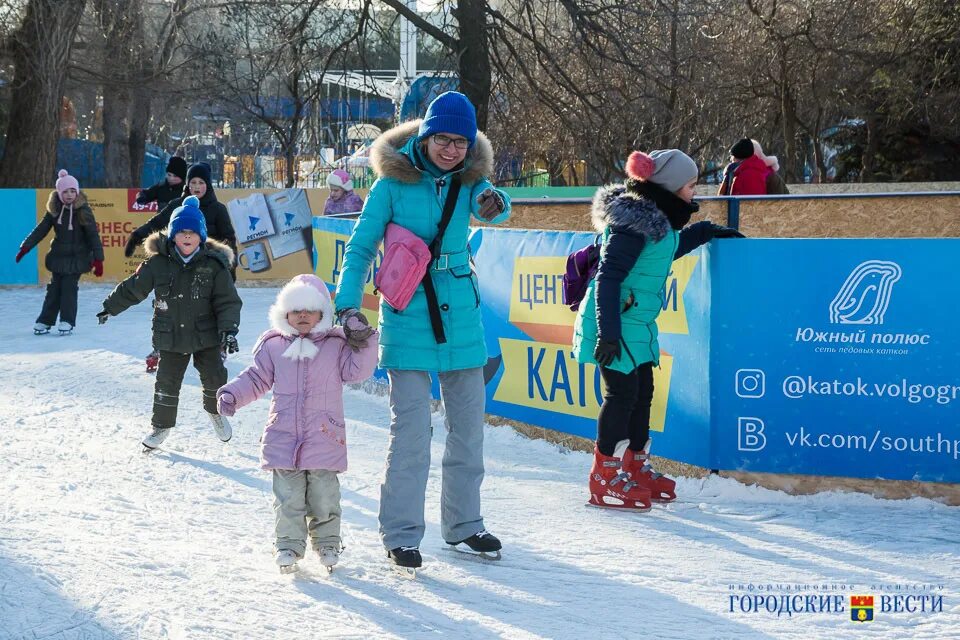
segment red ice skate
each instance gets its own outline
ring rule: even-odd
[[[153,351],[145,358],[146,366],[146,373],[153,373],[157,371],[160,358],[158,351]]]
[[[629,475],[623,470],[621,458],[617,456],[621,449],[619,445],[613,456],[604,456],[595,446],[593,466],[590,473],[589,482],[590,497],[589,504],[593,506],[643,512],[651,510],[651,495],[649,490],[630,479]]]
[[[630,479],[648,490],[653,501],[664,503],[676,500],[676,482],[672,479],[654,471],[649,463],[649,453],[650,441],[649,438],[642,452],[634,452],[628,448],[623,457],[623,469],[629,475]]]

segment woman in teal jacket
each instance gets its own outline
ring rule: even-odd
[[[647,462],[649,453],[649,421],[653,392],[653,367],[659,364],[657,317],[664,306],[663,291],[673,261],[715,237],[743,236],[733,230],[704,221],[683,229],[699,206],[692,200],[699,172],[695,162],[677,149],[632,154],[625,165],[628,178],[624,185],[603,186],[595,196],[592,212],[594,226],[603,236],[600,262],[596,278],[590,284],[576,318],[573,351],[578,362],[598,364],[604,384],[604,397],[598,418],[598,435],[590,478],[590,502],[596,506],[642,510],[650,509],[651,500],[666,502],[676,498],[674,481],[653,471]]]
[[[448,432],[443,463],[441,506],[441,528],[444,539],[453,546],[464,542],[472,551],[499,555],[500,541],[484,530],[479,493],[484,471],[482,453],[485,394],[482,366],[488,361],[481,318],[479,289],[467,241],[471,215],[483,221],[497,223],[506,219],[511,209],[508,195],[494,188],[487,178],[493,171],[493,151],[488,139],[477,130],[474,107],[463,94],[448,91],[432,101],[423,120],[406,123],[383,134],[374,144],[369,157],[377,176],[347,246],[335,299],[338,316],[352,342],[361,342],[370,330],[360,310],[365,281],[389,222],[409,229],[429,245],[437,233],[444,205],[455,177],[462,183],[451,219],[442,239],[441,256],[432,263],[428,274],[435,288],[442,330],[439,335],[433,328],[423,285],[419,286],[408,306],[401,312],[380,300],[380,366],[388,371],[392,414],[390,442],[380,504],[380,536],[390,558],[401,567],[414,568],[422,564],[418,547],[424,534],[424,498],[430,462],[430,372],[438,372]]]

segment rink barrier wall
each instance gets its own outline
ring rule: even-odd
[[[960,339],[941,309],[943,301],[960,297],[960,283],[941,274],[953,271],[952,257],[960,252],[960,239],[733,240],[719,240],[675,262],[663,292],[664,308],[660,316],[660,366],[655,369],[655,394],[650,426],[658,455],[706,468],[731,471],[950,482],[960,481],[960,439],[953,419],[960,404],[960,376],[955,354],[960,352]],[[475,259],[489,360],[485,369],[488,414],[592,439],[602,386],[595,366],[578,364],[569,353],[575,314],[562,304],[560,290],[566,254],[593,241],[593,233],[475,228],[469,240]],[[353,221],[314,217],[317,274],[334,290]],[[364,312],[375,323],[379,302],[370,283],[380,262],[375,261],[364,295]]]

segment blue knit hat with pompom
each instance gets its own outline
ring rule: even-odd
[[[200,200],[195,196],[189,196],[183,200],[182,205],[174,210],[171,216],[168,227],[168,235],[171,239],[179,232],[188,230],[197,233],[201,238],[201,242],[206,242],[207,238],[207,229],[205,219],[200,207]]]

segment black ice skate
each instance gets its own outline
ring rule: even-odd
[[[473,535],[459,542],[455,542],[447,541],[453,550],[463,553],[478,556],[486,560],[495,561],[501,560],[501,553],[502,545],[499,539],[484,529]]]
[[[387,556],[394,564],[394,569],[403,577],[410,579],[416,578],[416,570],[422,566],[422,557],[419,551],[418,547],[401,547],[391,549],[387,552]]]

